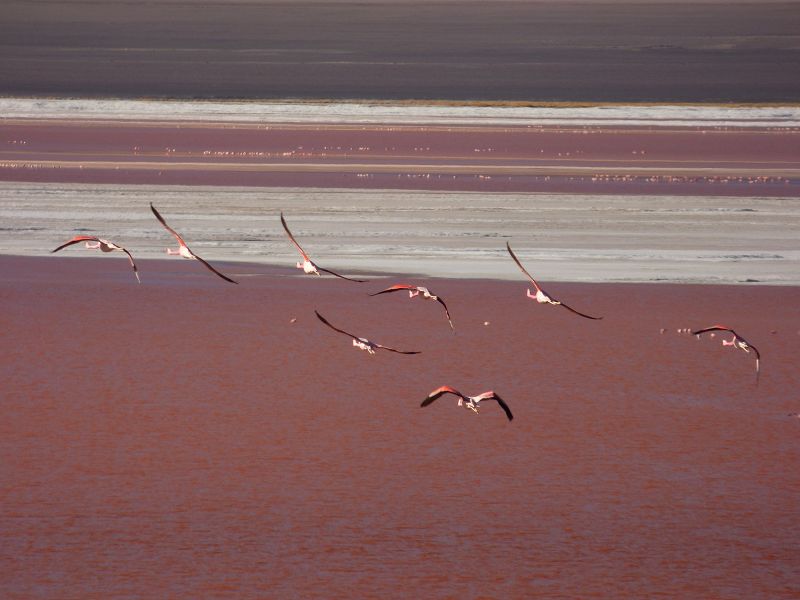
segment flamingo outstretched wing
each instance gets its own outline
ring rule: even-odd
[[[173,229],[167,224],[165,220],[157,210],[151,202],[150,207],[153,213],[157,219],[167,231],[168,231],[178,240],[179,244],[183,245],[188,247],[182,237]]]
[[[360,283],[367,282],[367,280],[364,280],[347,277],[328,269],[320,267],[317,264],[317,269],[327,273],[346,280]]]
[[[537,282],[524,267],[511,248],[509,243],[507,241],[507,250],[511,256],[514,261],[520,269],[529,279],[533,284],[537,291],[543,291]]]
[[[750,346],[748,342],[749,347],[753,350],[756,356],[756,385],[758,385],[760,373],[760,354],[756,347],[751,345]]]
[[[369,295],[372,296],[376,296],[381,294],[388,293],[405,290],[413,290],[417,289],[417,286],[406,284],[395,284],[383,290]]]
[[[238,282],[230,278],[214,268],[206,261],[197,255],[192,251],[192,256],[212,272],[221,278],[231,283],[238,284]]]
[[[513,420],[513,415],[510,409],[503,399],[493,391],[492,391],[479,395],[474,399],[480,401],[490,400],[494,400],[498,403],[501,408],[505,413],[509,421]]]
[[[138,269],[131,254],[126,248],[120,247],[120,250],[128,256],[130,264],[132,268],[138,283],[142,283],[141,282],[138,272]]]
[[[323,317],[319,312],[315,310],[315,313],[319,320],[332,329],[338,332],[348,336],[353,339],[361,341],[359,337],[345,331],[334,326]]]
[[[51,251],[51,253],[57,252],[68,246],[85,241],[100,241],[100,238],[93,236],[75,236],[75,237]]]
[[[447,306],[442,298],[437,296],[437,301],[443,305],[446,315],[447,318],[452,331],[454,331],[454,325],[453,323],[448,309]]]
[[[310,261],[310,257],[306,253],[294,237],[289,229],[283,214],[281,211],[280,216],[281,222],[283,227],[291,242],[294,244],[301,254],[304,260]]]
[[[715,331],[728,331],[734,333],[736,336],[736,332],[731,328],[726,326],[720,325],[713,325],[713,326],[694,331],[691,332],[692,335],[699,335],[706,332]]]
[[[448,393],[456,395],[465,400],[467,400],[465,396],[457,390],[449,386],[441,386],[435,390],[430,393],[422,402],[420,406],[425,407],[429,405],[443,395]]]
[[[375,343],[373,343],[375,347],[387,350],[392,352],[409,355],[418,354],[422,351],[403,351],[390,347]]]
[[[559,305],[576,314],[582,317],[594,320],[601,320],[604,318],[601,316],[597,317],[586,314],[578,311],[563,303],[564,302],[559,302]]]

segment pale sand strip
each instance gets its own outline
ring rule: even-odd
[[[602,165],[587,166],[543,165],[499,165],[476,162],[468,164],[433,164],[354,162],[339,163],[333,162],[247,162],[137,161],[85,160],[78,157],[74,160],[47,160],[14,158],[13,160],[0,161],[0,168],[43,169],[71,169],[161,171],[268,172],[369,173],[456,174],[512,175],[521,176],[591,176],[596,174],[645,177],[657,176],[701,177],[706,176],[729,177],[773,177],[800,178],[800,168],[783,167],[770,167],[748,164],[736,168],[673,166],[668,167],[646,166],[639,167],[633,166],[617,167]]]
[[[336,269],[428,274],[436,276],[520,279],[521,275],[504,250],[508,240],[532,272],[543,280],[604,281],[674,281],[720,283],[752,281],[800,285],[800,202],[793,198],[764,198],[584,195],[304,189],[140,186],[68,184],[0,183],[0,254],[43,255],[76,233],[98,234],[120,242],[142,258],[163,257],[164,248],[173,242],[151,215],[147,206],[151,200],[199,253],[209,260],[233,260],[292,266],[297,259],[279,224],[278,213],[284,210],[295,234],[321,265]],[[71,256],[97,256],[91,252],[73,249]]]
[[[545,124],[586,125],[737,127],[800,127],[800,106],[792,105],[746,106],[715,105],[629,105],[613,104],[586,106],[555,105],[537,106],[516,106],[446,105],[364,101],[343,102],[187,101],[56,98],[0,98],[0,116],[9,119],[37,119],[179,121],[274,123],[397,124],[486,125],[536,126]]]

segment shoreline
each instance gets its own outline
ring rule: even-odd
[[[72,256],[52,255],[48,250],[48,254],[16,254],[0,253],[0,267],[5,262],[14,263],[18,262],[63,261],[62,266],[69,266],[71,271],[76,271],[75,266],[78,262],[96,262],[115,259],[122,260],[118,272],[112,264],[96,270],[101,278],[110,277],[123,282],[128,275],[133,286],[146,285],[146,269],[142,270],[142,265],[156,266],[155,272],[160,280],[167,273],[179,272],[179,276],[189,281],[209,277],[208,281],[214,283],[214,278],[198,266],[174,257],[149,257],[136,260],[142,282],[137,284],[123,256],[106,256],[84,252]],[[684,286],[739,289],[743,286],[750,288],[800,289],[800,282],[773,282],[751,281],[728,282],[663,280],[629,280],[625,281],[552,279],[536,278],[540,283],[548,288],[552,285],[567,289],[587,286],[608,288],[621,286],[635,288],[651,286],[677,289]],[[218,259],[203,257],[228,276],[242,278],[239,285],[254,277],[296,278],[302,280],[337,282],[335,277],[326,275],[319,278],[306,275],[294,267],[281,263],[265,261],[259,262],[248,259]],[[390,279],[424,284],[430,281],[445,281],[451,283],[500,284],[505,285],[517,283],[522,287],[531,285],[521,273],[518,280],[510,277],[472,276],[452,276],[400,271],[394,272],[344,268],[344,275],[368,278],[368,283],[380,283]],[[96,284],[99,280],[92,279],[92,269],[85,269],[86,283]],[[187,270],[180,269],[180,265],[187,265]]]
[[[0,123],[21,119],[68,119],[77,121],[110,120],[124,121],[129,120],[199,123],[203,122],[277,124],[306,123],[369,124],[466,125],[470,124],[536,126],[546,124],[654,126],[743,127],[800,128],[800,103],[761,104],[687,103],[523,103],[452,102],[340,101],[213,100],[61,97],[0,96]]]
[[[158,224],[147,207],[152,202],[200,256],[210,261],[274,262],[294,266],[298,255],[281,228],[278,216],[283,210],[294,235],[315,261],[328,269],[418,273],[430,276],[517,279],[521,276],[505,250],[508,241],[535,277],[548,281],[652,281],[798,284],[800,252],[796,237],[800,209],[791,198],[763,198],[731,197],[621,195],[471,192],[310,188],[263,188],[96,184],[33,183],[4,182],[0,184],[0,214],[5,230],[0,241],[0,253],[18,255],[40,254],[79,234],[98,235],[130,248],[136,258],[159,258],[174,241]]]
[[[282,97],[284,98],[214,97],[92,95],[25,94],[21,95],[0,93],[0,100],[28,100],[32,101],[51,100],[78,101],[164,102],[210,104],[216,103],[231,104],[255,104],[278,105],[289,104],[326,105],[333,104],[356,105],[399,106],[488,107],[517,108],[557,108],[650,107],[743,108],[800,108],[800,101],[770,101],[754,102],[732,101],[728,102],[716,101],[675,101],[576,101],[502,100],[489,99],[485,100],[410,98],[405,99],[377,98],[326,98]]]

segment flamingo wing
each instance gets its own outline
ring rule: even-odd
[[[513,420],[513,415],[510,409],[503,399],[498,395],[492,391],[493,392],[488,392],[477,397],[475,399],[480,401],[489,400],[494,400],[498,403],[501,408],[505,413],[509,421]]]
[[[576,314],[582,317],[595,320],[600,320],[604,318],[602,316],[598,317],[588,315],[580,312],[563,303],[564,302],[559,302],[559,305]]]
[[[329,323],[319,312],[315,310],[315,313],[319,320],[320,320],[329,327],[334,330],[338,332],[346,335],[356,340],[361,340],[357,336],[345,331],[338,328]]]
[[[413,290],[417,289],[417,286],[413,286],[408,284],[396,284],[376,293],[370,294],[370,296],[374,296],[386,293],[389,293],[397,291],[408,290]]]
[[[71,245],[85,241],[100,241],[100,238],[93,236],[76,236],[67,242],[63,244],[51,251],[52,254],[59,251],[62,249]]]
[[[291,242],[295,245],[301,254],[304,260],[310,261],[310,258],[296,240],[290,231],[287,224],[282,212],[281,211],[280,217],[282,225]]]
[[[151,202],[150,207],[153,213],[157,219],[167,231],[169,231],[178,241],[182,245],[186,246],[186,244],[182,237],[173,229],[168,225],[164,219],[157,210]]]
[[[435,390],[430,393],[421,403],[421,407],[425,407],[429,405],[443,395],[449,393],[459,396],[461,398],[466,400],[466,397],[457,390],[449,386],[441,386]]]
[[[749,348],[753,350],[756,356],[756,384],[758,384],[760,373],[760,353],[756,347],[748,343]]]
[[[192,256],[212,272],[221,278],[231,283],[238,284],[238,282],[228,277],[213,267],[206,261],[192,252]]]
[[[692,331],[692,335],[699,335],[706,332],[715,331],[729,331],[735,334],[736,336],[736,332],[732,329],[728,327],[721,325],[713,325],[713,326],[694,331]]]
[[[138,269],[131,254],[128,250],[123,247],[118,248],[125,253],[128,257],[135,276],[139,284],[141,281],[138,273]]]
[[[452,331],[454,331],[454,326],[448,309],[447,306],[444,301],[441,297],[437,297],[437,301],[443,305],[446,315],[447,318]]]
[[[521,270],[530,280],[533,284],[537,291],[542,291],[539,285],[536,281],[528,272],[524,267],[511,248],[509,243],[507,241],[507,250],[517,265]]]
[[[317,269],[327,273],[346,280],[360,283],[367,282],[367,280],[356,279],[347,277],[328,269],[322,268],[317,265]]]
[[[380,344],[374,343],[375,347],[389,351],[397,353],[409,355],[422,353],[420,351],[403,351],[386,346]]]

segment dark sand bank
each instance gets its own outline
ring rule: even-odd
[[[223,0],[143,2],[35,2],[12,0],[2,3],[0,95],[74,96],[87,97],[456,99],[475,100],[666,102],[800,102],[800,43],[800,11],[797,3],[711,3],[435,2],[227,2]]]
[[[558,308],[535,305],[524,297],[525,282],[417,279],[447,299],[457,330],[452,335],[438,305],[401,297],[367,297],[393,278],[362,284],[298,276],[261,266],[217,264],[243,283],[228,285],[190,261],[142,261],[142,284],[137,286],[122,260],[0,257],[0,312],[5,343],[0,348],[0,374],[4,382],[0,406],[1,592],[4,598],[161,596],[182,597],[336,597],[482,595],[509,597],[750,597],[795,598],[798,501],[798,420],[786,416],[798,410],[799,288],[710,286],[550,284],[550,290],[579,308],[605,315],[604,321],[590,322]],[[733,325],[759,347],[764,358],[761,385],[755,387],[752,358],[712,340],[679,335],[674,330],[720,321]],[[492,388],[504,397],[516,416],[510,424],[494,405],[474,416],[447,397],[422,410],[418,404],[427,393],[444,383],[474,394]],[[367,355],[315,320],[314,308],[343,328],[396,347],[424,350],[420,356]],[[480,558],[467,569],[463,556]]]

